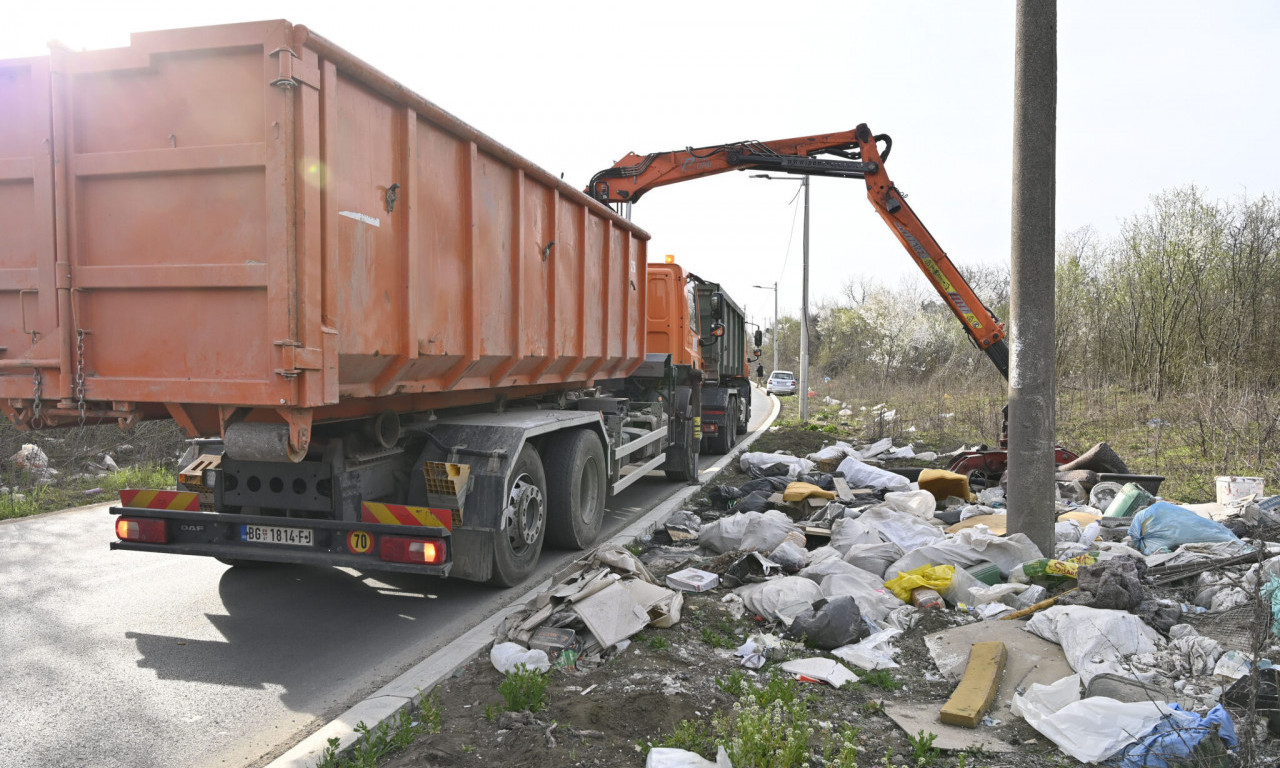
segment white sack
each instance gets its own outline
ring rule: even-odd
[[[1081,681],[1079,675],[1071,675],[1050,685],[1032,684],[1025,695],[1014,694],[1012,712],[1022,717],[1034,728],[1049,739],[1068,755],[1084,763],[1096,763],[1105,760],[1150,731],[1170,710],[1165,704],[1152,702],[1126,703],[1104,697],[1080,698]]]
[[[825,461],[839,460],[849,456],[857,456],[859,452],[846,442],[836,442],[835,444],[823,447],[818,451],[805,457],[816,464]]]
[[[1092,608],[1080,605],[1053,606],[1034,615],[1027,623],[1026,629],[1043,638],[1061,645],[1071,667],[1086,684],[1096,675],[1107,672],[1124,675],[1120,662],[1123,657],[1143,653],[1155,653],[1162,637],[1138,617],[1125,611]]]
[[[720,554],[735,550],[770,552],[780,544],[793,532],[803,535],[801,529],[782,512],[774,509],[763,513],[754,511],[729,515],[704,525],[698,535],[699,546]]]
[[[892,438],[883,438],[857,452],[859,457],[863,460],[877,456],[892,449]]]
[[[858,521],[876,530],[883,539],[892,542],[908,552],[945,538],[945,534],[941,528],[924,522],[909,514],[881,505],[865,511]]]
[[[837,550],[841,555],[847,554],[852,547],[865,545],[880,544],[884,541],[873,525],[860,517],[855,519],[851,518],[839,518],[832,523],[830,546]]]
[[[846,478],[851,488],[905,488],[911,484],[905,477],[883,469],[866,464],[854,457],[850,456],[844,459],[835,471]]]
[[[811,608],[813,603],[824,597],[822,590],[816,583],[809,579],[796,576],[790,576],[774,579],[761,583],[753,583],[739,587],[735,591],[743,600],[748,610],[770,621],[777,620],[788,626],[797,615]]]
[[[904,553],[901,547],[891,542],[878,544],[860,545],[851,547],[843,559],[847,563],[874,574],[882,578],[888,567],[902,557]]]

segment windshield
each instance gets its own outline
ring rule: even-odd
[[[790,372],[782,371],[775,371],[770,378],[773,378],[783,380],[790,380],[794,379],[794,375]]]

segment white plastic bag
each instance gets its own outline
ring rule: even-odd
[[[830,652],[834,655],[852,665],[868,671],[872,670],[898,668],[899,664],[893,660],[893,655],[896,650],[892,645],[893,641],[902,634],[902,629],[890,628],[875,633],[854,644],[839,647]]]
[[[655,747],[650,750],[646,759],[645,768],[733,768],[724,747],[717,747],[717,758],[714,762],[705,759],[693,752],[677,748]]]
[[[517,643],[506,642],[495,644],[490,652],[491,663],[499,671],[506,675],[515,670],[517,666],[523,664],[527,669],[548,672],[551,666],[549,659],[545,651],[538,649],[527,649]]]
[[[1125,674],[1119,663],[1123,657],[1141,653],[1154,653],[1162,637],[1139,617],[1124,611],[1092,608],[1080,605],[1053,606],[1034,615],[1027,623],[1026,629],[1043,638],[1060,645],[1071,667],[1086,685],[1096,675],[1106,672]]]
[[[851,547],[843,559],[848,563],[882,578],[888,567],[902,557],[904,553],[901,547],[891,542],[886,542],[881,544],[865,545],[858,545]]]
[[[856,519],[844,518],[838,519],[832,523],[830,546],[834,548],[842,555],[847,554],[852,547],[873,544],[879,544],[884,541],[869,521],[864,521],[860,517]]]
[[[927,522],[933,519],[937,503],[936,499],[931,492],[923,490],[891,492],[886,493],[884,499],[884,506],[907,513]]]
[[[838,474],[844,476],[852,488],[906,488],[911,484],[905,477],[867,464],[852,456],[844,459],[836,470]]]
[[[864,618],[878,626],[882,625],[894,610],[903,607],[904,603],[884,587],[880,580],[872,575],[857,569],[847,573],[829,575],[821,581],[821,591],[824,597],[849,596],[853,598]]]
[[[1080,698],[1081,681],[1079,675],[1071,675],[1050,685],[1032,684],[1025,694],[1015,694],[1012,704],[1013,713],[1024,718],[1029,724],[1070,756],[1084,763],[1102,762],[1151,730],[1170,710],[1166,704],[1153,702],[1125,703],[1105,697]]]

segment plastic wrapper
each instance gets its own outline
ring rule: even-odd
[[[933,519],[936,506],[936,501],[931,493],[923,490],[909,491],[889,492],[885,494],[883,506],[910,514],[922,520],[927,522]]]
[[[864,670],[890,669],[900,667],[893,657],[896,650],[891,643],[902,634],[903,630],[896,628],[887,628],[874,633],[851,645],[846,645],[833,649],[831,653],[847,663]]]

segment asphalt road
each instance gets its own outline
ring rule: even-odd
[[[106,504],[0,523],[0,767],[205,768],[264,764],[318,726],[513,600],[522,590],[498,590],[465,582],[383,574],[374,576],[343,569],[282,566],[258,570],[231,569],[211,559],[108,550],[114,535]],[[656,474],[621,493],[610,506],[605,527],[609,536],[679,488]],[[571,560],[576,553],[546,551],[536,582]],[[752,429],[768,414],[768,399],[754,391]],[[703,457],[704,469],[720,457]]]

